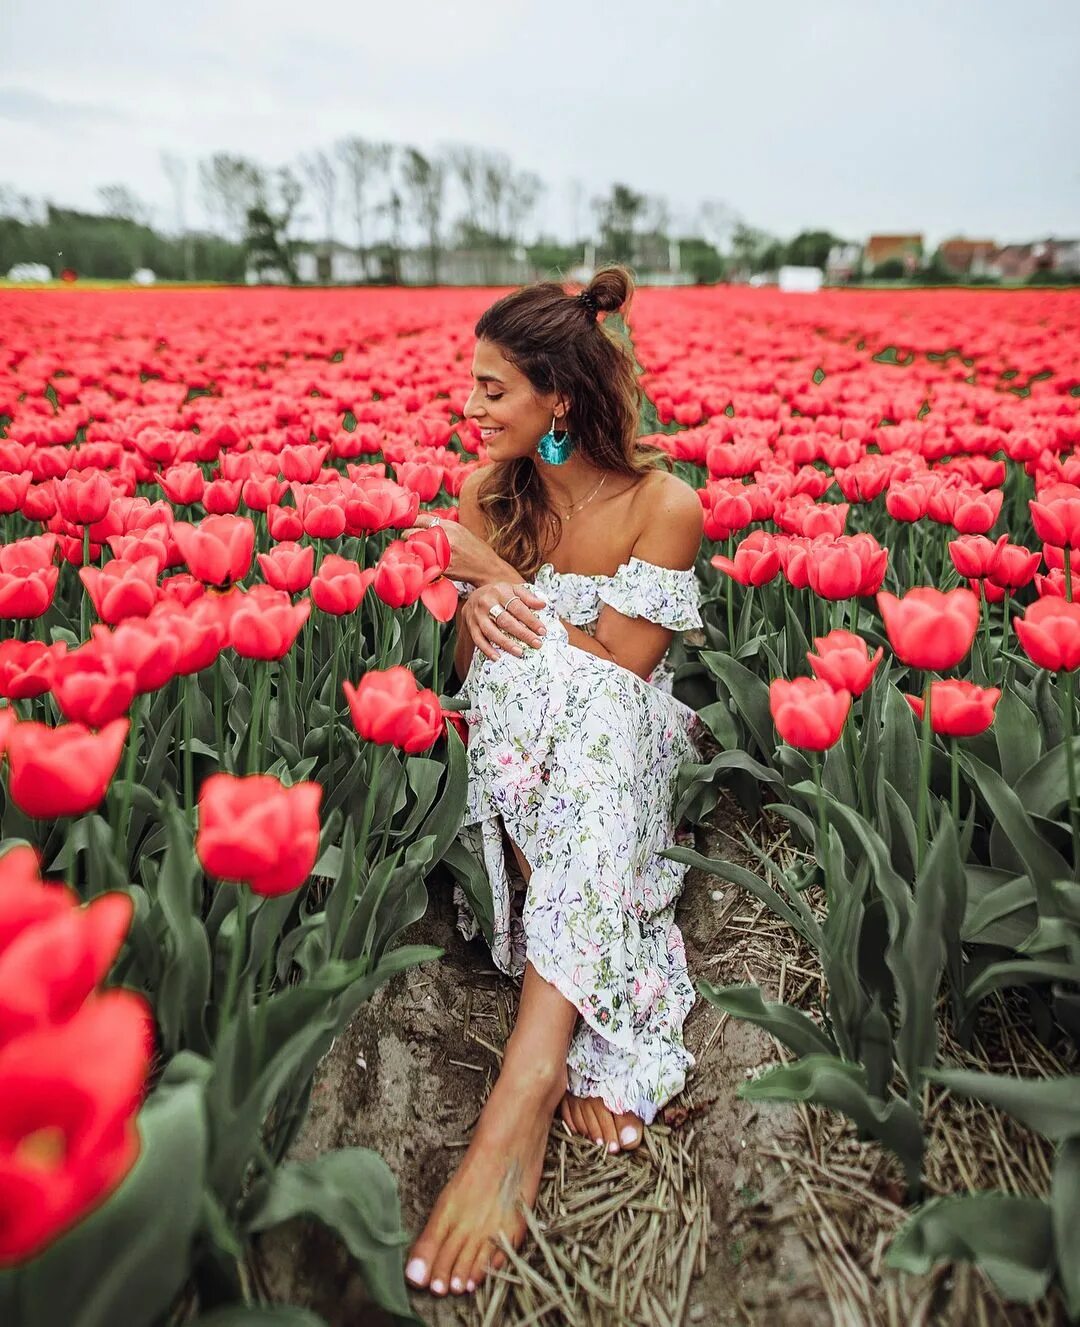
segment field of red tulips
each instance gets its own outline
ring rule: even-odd
[[[367,999],[393,975],[440,953],[399,940],[427,908],[426,876],[442,862],[486,915],[483,887],[451,849],[465,804],[465,729],[451,700],[450,630],[457,602],[440,530],[402,538],[421,507],[451,516],[465,476],[485,460],[477,433],[462,420],[475,322],[492,291],[0,292],[0,1268],[0,1318],[31,1326],[245,1322],[245,1242],[298,1214],[326,1223],[360,1263],[373,1301],[408,1316],[395,1177],[374,1151],[349,1147],[303,1163],[290,1158],[320,1059]],[[699,985],[707,1000],[769,1031],[792,1055],[743,1087],[749,1099],[808,1102],[840,1112],[901,1164],[911,1215],[887,1256],[892,1268],[921,1273],[943,1258],[977,1262],[1008,1301],[1054,1300],[1080,1318],[1080,755],[1075,680],[1080,654],[1080,294],[832,291],[810,296],[720,289],[639,292],[628,320],[647,398],[641,427],[701,494],[708,536],[699,559],[705,629],[678,644],[676,690],[703,715],[716,753],[683,771],[679,806],[690,822],[705,823],[724,790],[787,821],[799,855],[785,866],[758,849],[759,872],[680,847],[671,853],[744,889],[785,921],[818,957],[828,997],[814,1012],[767,1000],[757,987]],[[1056,1148],[1045,1192],[936,1193],[925,1182],[926,1114],[944,1091],[1001,1109]],[[969,1045],[991,1002],[1054,1052],[1063,1074],[977,1073],[940,1062],[941,1033]]]

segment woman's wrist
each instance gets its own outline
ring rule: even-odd
[[[477,587],[496,582],[519,582],[522,578],[514,567],[493,553],[491,559],[484,567],[479,577],[473,579],[473,584]]]

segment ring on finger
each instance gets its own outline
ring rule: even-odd
[[[505,606],[498,604],[493,604],[488,611],[492,620],[497,620],[506,610]]]
[[[504,609],[509,609],[512,603],[521,599],[520,595],[515,594],[509,599],[508,599],[504,605]]]

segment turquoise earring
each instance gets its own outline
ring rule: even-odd
[[[551,429],[540,438],[537,449],[538,454],[545,463],[552,465],[561,465],[568,460],[574,449],[574,443],[567,431],[563,429],[561,438],[556,436],[555,427],[555,420],[553,415]]]

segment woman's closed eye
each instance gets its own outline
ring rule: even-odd
[[[487,394],[485,397],[486,400],[491,401],[495,401],[501,399],[503,393],[496,394]]]

